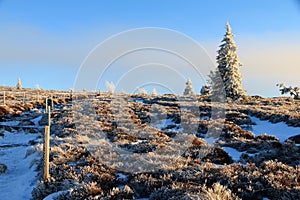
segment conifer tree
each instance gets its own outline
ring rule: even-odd
[[[215,75],[219,73],[219,75],[223,83],[224,91],[226,96],[234,100],[238,99],[238,98],[246,96],[246,93],[242,86],[242,76],[238,68],[243,65],[240,63],[237,53],[237,48],[233,39],[234,35],[231,31],[231,28],[228,22],[226,25],[226,32],[222,41],[220,48],[217,52],[218,53],[217,58],[217,63],[218,65],[216,71],[212,75],[212,82],[215,82],[217,78]],[[216,86],[221,86],[218,82]]]
[[[183,95],[190,96],[196,95],[195,94],[194,90],[192,84],[192,83],[190,79],[188,79],[186,83],[186,87],[184,91]]]
[[[19,91],[20,90],[22,89],[22,86],[20,78],[19,77],[16,87]]]

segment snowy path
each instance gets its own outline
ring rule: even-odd
[[[21,131],[10,132],[4,131],[4,138],[0,138],[0,163],[7,165],[7,171],[3,174],[0,175],[0,200],[26,200],[31,199],[31,192],[33,187],[37,185],[37,179],[36,177],[37,173],[35,170],[36,166],[35,162],[39,157],[37,152],[35,152],[30,155],[26,156],[28,150],[32,149],[32,146],[28,145],[30,140],[35,140],[42,133],[32,134]],[[11,124],[15,124],[12,122],[7,122],[6,125]],[[34,120],[40,120],[40,118]]]

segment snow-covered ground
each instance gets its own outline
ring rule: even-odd
[[[250,117],[252,121],[256,123],[256,125],[252,125],[252,129],[251,132],[253,132],[256,136],[259,135],[266,134],[274,136],[280,140],[280,142],[284,142],[287,139],[292,136],[299,135],[300,133],[300,127],[293,127],[289,126],[283,122],[277,123],[272,123],[268,121],[261,120],[258,118],[254,117]],[[223,147],[223,150],[227,152],[229,156],[231,156],[234,161],[238,161],[240,160],[240,156],[246,152],[240,152],[233,148],[227,147]]]
[[[261,135],[265,133],[269,134],[267,135],[272,135],[276,137],[281,141],[279,142],[283,142],[290,137],[293,136],[300,134],[300,127],[292,127],[283,122],[275,123],[275,124],[268,121],[264,121],[259,119],[259,118],[254,117],[250,117],[252,121],[256,123],[256,125],[253,125],[252,128],[252,132],[256,135]]]
[[[33,188],[37,185],[37,172],[35,171],[37,162],[40,158],[38,154],[29,143],[30,139],[31,140],[39,141],[36,138],[42,134],[38,133],[32,134],[21,130],[19,131],[14,131],[12,132],[4,131],[4,137],[0,139],[0,163],[7,165],[7,171],[3,174],[0,175],[0,200],[26,200],[31,199],[31,192]],[[2,125],[10,125],[15,126],[18,122],[11,121],[9,122],[3,122]],[[40,121],[41,117],[40,117],[33,119],[33,120],[37,127],[39,119]]]
[[[160,129],[160,130],[165,128],[169,126],[170,125],[175,125],[175,123],[171,120],[173,119],[163,119],[159,120],[151,120],[151,126],[158,128],[156,129]]]
[[[223,150],[227,152],[229,156],[231,156],[234,161],[237,162],[240,160],[240,156],[245,152],[240,152],[233,148],[229,147],[223,147]]]

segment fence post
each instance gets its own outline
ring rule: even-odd
[[[51,110],[49,105],[48,107],[48,124],[49,128],[51,124]]]
[[[3,105],[6,105],[6,95],[4,90],[3,95]]]
[[[23,102],[25,105],[25,100],[26,94],[24,91],[23,96]]]
[[[50,149],[50,126],[45,126],[44,144],[44,181],[47,182],[48,182],[50,178],[49,167],[49,159],[50,151],[49,153]]]
[[[53,110],[54,106],[53,95],[51,98],[51,107]]]
[[[48,113],[48,98],[46,98],[45,101],[45,112]]]

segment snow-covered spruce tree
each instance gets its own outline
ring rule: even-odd
[[[192,84],[192,83],[190,79],[188,79],[186,83],[186,87],[184,91],[183,95],[190,96],[196,95],[195,94],[194,90]]]
[[[219,73],[219,76],[222,78],[224,90],[226,97],[236,100],[242,97],[246,96],[246,93],[242,86],[242,76],[238,68],[242,65],[239,60],[237,53],[237,48],[234,40],[233,39],[234,35],[231,31],[231,28],[228,22],[226,25],[226,32],[222,41],[221,45],[219,47],[221,48],[216,52],[218,53],[217,58],[217,62],[218,66],[217,67],[216,72],[213,73],[213,79],[217,79],[216,75]],[[216,81],[217,80],[212,80],[212,82]]]
[[[20,78],[19,77],[16,87],[19,91],[20,90],[22,89],[22,86]]]

